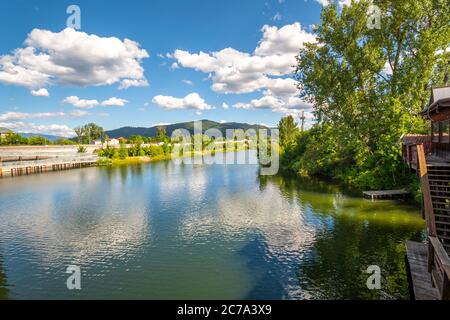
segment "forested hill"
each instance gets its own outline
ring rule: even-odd
[[[180,129],[184,129],[188,130],[192,134],[194,134],[194,122],[187,122],[174,124],[153,126],[149,128],[141,127],[124,127],[117,129],[104,132],[110,138],[121,138],[119,137],[129,138],[134,135],[138,135],[148,137],[152,137],[156,136],[157,130],[160,126],[166,129],[166,134],[170,137],[173,131]],[[206,130],[214,128],[220,130],[225,137],[227,129],[242,129],[245,131],[249,129],[267,129],[267,127],[260,125],[253,125],[245,123],[239,123],[233,122],[221,123],[208,120],[202,120],[202,128],[204,133]]]

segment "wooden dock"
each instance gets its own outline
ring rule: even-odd
[[[407,257],[406,255],[408,274],[411,289],[412,299],[417,300],[439,300],[439,291],[433,286],[431,274],[428,271],[428,249],[426,244],[411,241],[407,241],[406,244]]]
[[[98,155],[85,155],[87,156],[54,157],[56,158],[41,157],[43,158],[32,157],[33,161],[26,161],[20,157],[19,161],[11,160],[4,163],[0,157],[0,177],[11,176],[17,176],[35,174],[53,171],[59,171],[79,168],[88,167],[96,165],[98,159]]]
[[[374,200],[387,200],[400,199],[404,199],[410,196],[409,192],[403,189],[399,190],[395,190],[375,191],[365,191],[363,192],[364,198]]]

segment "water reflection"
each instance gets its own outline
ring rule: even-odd
[[[163,299],[172,298],[195,299],[263,299],[404,298],[408,296],[404,264],[404,240],[409,239],[421,240],[424,225],[417,208],[390,202],[371,202],[355,197],[330,184],[293,178],[259,176],[256,165],[175,165],[169,161],[149,164],[78,170],[0,180],[0,255],[0,293],[10,298],[113,298]],[[65,287],[65,268],[70,264],[80,264],[83,273],[82,292],[68,292]],[[367,275],[363,272],[371,263],[382,267],[384,284],[382,291],[369,291],[365,286]]]
[[[1,254],[0,256],[0,300],[4,300],[8,299],[8,295],[7,282],[6,274],[3,265],[3,258]]]
[[[295,179],[276,177],[269,180],[280,187],[285,196],[292,199],[296,198],[302,205],[305,212],[312,215],[308,220],[317,219],[314,223],[321,223],[324,228],[319,228],[315,238],[314,244],[305,254],[304,258],[298,266],[297,275],[303,291],[302,297],[309,299],[406,299],[409,295],[404,259],[405,251],[404,239],[423,240],[425,235],[423,230],[424,224],[414,207],[394,202],[371,202],[355,198],[347,197],[336,191],[329,193],[337,187]],[[369,265],[379,265],[382,271],[382,290],[368,290],[366,286],[368,275],[365,271]]]

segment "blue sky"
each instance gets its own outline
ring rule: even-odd
[[[150,126],[161,123],[173,123],[198,119],[259,123],[275,125],[284,114],[298,115],[302,110],[310,111],[310,106],[296,99],[287,67],[303,42],[313,39],[310,25],[320,22],[321,5],[313,0],[264,0],[223,1],[203,0],[176,1],[164,0],[140,1],[136,0],[120,1],[53,1],[16,0],[2,1],[0,39],[0,127],[5,126],[18,131],[40,132],[68,135],[75,126],[94,121],[108,130],[124,126]],[[81,30],[66,31],[67,6],[77,4],[81,10]],[[137,85],[127,87],[126,83]]]

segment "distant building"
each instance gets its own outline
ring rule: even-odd
[[[99,139],[97,139],[93,141],[92,144],[96,146],[101,146],[102,145],[102,141]]]
[[[111,146],[116,146],[120,145],[120,143],[119,139],[111,139],[108,141],[108,145]]]

